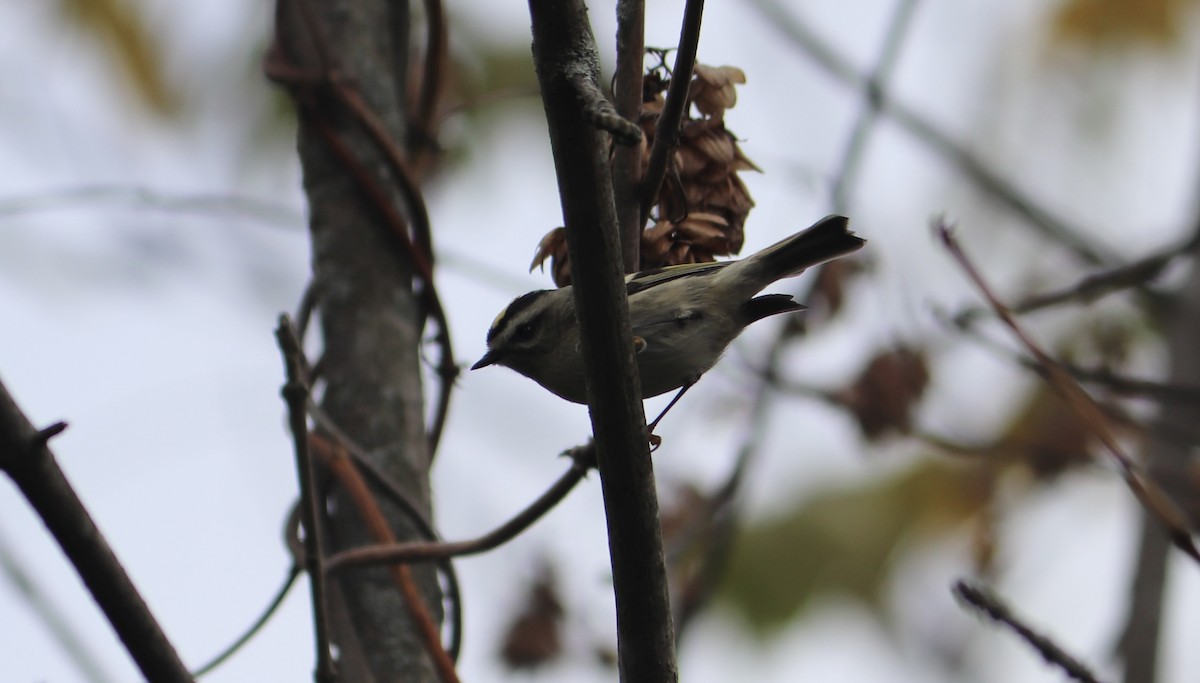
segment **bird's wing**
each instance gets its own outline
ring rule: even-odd
[[[656,268],[632,274],[626,277],[627,297],[658,285],[681,278],[710,274],[726,266],[731,262],[716,262],[685,264]]]

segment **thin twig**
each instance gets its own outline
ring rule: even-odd
[[[331,574],[349,567],[385,564],[421,562],[482,553],[500,546],[527,529],[564,499],[569,492],[585,477],[590,468],[594,466],[594,453],[590,444],[567,452],[573,464],[551,487],[523,510],[508,521],[490,532],[471,540],[452,542],[416,542],[381,545],[352,549],[333,555],[326,566],[326,571]]]
[[[300,574],[302,570],[300,565],[293,563],[288,572],[283,583],[268,605],[248,629],[224,650],[216,655],[208,662],[196,669],[193,674],[197,678],[202,677],[218,667],[239,651],[246,644],[265,626],[281,605]]]
[[[1044,379],[1076,415],[1101,442],[1112,456],[1125,482],[1146,511],[1160,522],[1176,546],[1200,563],[1200,552],[1193,541],[1187,517],[1156,483],[1124,452],[1104,413],[1087,392],[1027,335],[1004,304],[998,299],[956,241],[947,225],[939,221],[935,223],[936,232],[945,246],[1005,324],[1042,368]]]
[[[1057,360],[1063,370],[1082,383],[1098,385],[1120,396],[1144,398],[1161,402],[1200,403],[1200,386],[1193,386],[1129,376],[1103,367],[1086,367],[1061,360]],[[975,321],[984,314],[985,308],[971,309],[980,313],[965,316],[961,313],[951,315],[943,311],[934,311],[935,319],[979,344],[983,348],[1032,370],[1041,372],[1042,368],[1036,359],[1022,354],[983,335],[975,326]]]
[[[345,448],[315,434],[310,434],[310,444],[314,453],[331,472],[353,501],[369,533],[380,543],[393,543],[397,539],[365,480],[361,476]],[[391,565],[390,572],[402,596],[410,619],[414,625],[442,683],[459,683],[453,662],[441,642],[438,627],[425,604],[411,571],[407,565]]]
[[[429,432],[430,454],[436,453],[444,427],[454,381],[460,373],[450,346],[448,326],[440,300],[431,284],[425,288],[431,311],[438,322],[438,344],[441,351],[438,373],[441,384],[435,404],[434,419]],[[362,165],[349,147],[323,119],[315,119],[313,123],[333,152],[345,166],[375,207],[382,212],[390,225],[404,225],[404,220],[398,210],[387,198],[386,190],[375,180],[369,169]]]
[[[331,647],[329,612],[326,581],[323,569],[324,555],[318,526],[322,517],[323,499],[316,487],[316,469],[309,450],[309,433],[306,410],[309,394],[305,372],[307,364],[298,338],[290,320],[286,315],[281,315],[276,330],[277,342],[284,359],[287,379],[282,391],[288,410],[288,422],[293,437],[297,476],[299,481],[301,518],[304,534],[304,566],[309,576],[314,614],[314,629],[316,653],[316,678],[319,683],[331,683],[338,679]]]
[[[850,214],[850,189],[857,183],[858,171],[865,153],[871,132],[881,111],[882,103],[878,95],[885,85],[898,58],[899,49],[904,44],[918,0],[898,0],[890,20],[881,53],[871,74],[867,76],[866,85],[862,93],[862,103],[831,186],[831,193],[833,213]]]
[[[880,109],[904,129],[953,164],[980,188],[1025,220],[1040,233],[1069,248],[1085,261],[1094,264],[1114,263],[1116,259],[1109,251],[1096,246],[1095,238],[1088,236],[1088,232],[1057,215],[1003,177],[977,156],[955,141],[928,119],[905,105],[893,99],[887,90],[860,73],[852,63],[797,16],[775,0],[756,0],[752,4],[767,17],[770,26],[780,31],[801,51],[825,71],[851,87],[863,90],[876,100]]]
[[[356,465],[373,485],[378,486],[391,502],[397,505],[420,534],[433,543],[443,542],[432,523],[412,500],[406,491],[375,462],[371,458],[361,446],[356,443],[310,398],[308,409],[316,424],[340,443],[345,448]],[[445,583],[444,599],[449,606],[445,624],[449,633],[445,649],[453,661],[457,662],[461,651],[463,637],[461,591],[459,579],[453,564],[448,557],[436,561]],[[285,541],[298,565],[303,563],[303,548],[297,538],[300,525],[298,503],[292,510],[285,534]],[[326,562],[326,574],[330,573],[328,566],[329,558]]]
[[[1172,263],[1179,258],[1186,256],[1200,239],[1200,231],[1182,244],[1151,254],[1136,261],[1086,275],[1076,283],[1055,291],[1030,296],[1013,305],[1010,310],[1016,314],[1027,314],[1063,304],[1088,304],[1110,294],[1130,289],[1144,287],[1157,277]],[[955,321],[965,321],[987,314],[989,309],[973,308],[954,314]]]
[[[439,543],[443,541],[431,522],[402,486],[390,476],[367,454],[366,450],[337,425],[320,406],[310,400],[308,409],[316,424],[335,439],[346,449],[355,464],[372,483],[380,488],[408,519],[420,534],[433,543]],[[457,661],[461,650],[462,640],[462,612],[460,582],[452,561],[446,558],[436,562],[446,582],[444,598],[450,606],[447,623],[450,633],[445,649],[453,661]]]
[[[106,202],[126,204],[141,212],[148,209],[168,212],[227,215],[239,215],[268,224],[286,227],[296,227],[302,224],[303,216],[296,208],[272,201],[244,195],[205,193],[177,194],[146,186],[97,184],[69,187],[38,193],[0,198],[0,218],[16,216],[33,212],[65,209],[74,204],[90,204]]]
[[[688,95],[695,66],[702,21],[704,0],[686,0],[679,44],[669,86],[664,105],[655,128],[654,140],[641,186],[641,224],[645,224],[656,201],[667,172],[670,160],[673,156],[678,145],[682,121],[688,106]]]
[[[995,621],[1007,626],[1033,647],[1048,663],[1058,666],[1071,678],[1084,683],[1100,683],[1088,667],[1066,652],[1052,640],[1029,627],[1013,613],[1010,608],[984,587],[970,585],[961,580],[954,583],[953,592],[959,599]]]

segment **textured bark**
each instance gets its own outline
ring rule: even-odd
[[[312,259],[323,343],[321,369],[324,391],[320,401],[325,412],[378,466],[405,489],[411,501],[430,515],[429,462],[419,361],[420,309],[412,288],[413,265],[327,141],[330,130],[348,146],[403,215],[410,215],[378,151],[351,117],[329,100],[318,99],[315,106],[301,107],[298,146],[311,213]],[[406,70],[407,4],[382,0],[313,0],[305,6],[294,0],[281,2],[280,43],[289,60],[314,73],[331,73],[353,86],[396,142],[404,140],[403,92],[398,91]],[[334,586],[341,598],[335,609],[332,638],[342,655],[339,665],[342,681],[425,681],[437,678],[386,568],[353,569],[338,575]],[[371,542],[351,502],[342,492],[332,491],[328,507],[328,551],[335,552]],[[432,565],[412,567],[431,614],[441,620],[441,597]],[[400,541],[421,538],[402,512],[382,499],[383,509]],[[309,8],[320,34],[309,31],[302,13]]]

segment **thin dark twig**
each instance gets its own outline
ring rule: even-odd
[[[318,425],[335,439],[349,454],[355,465],[370,482],[379,487],[412,523],[418,532],[430,541],[436,543],[442,540],[432,523],[418,505],[414,503],[403,487],[390,476],[367,454],[366,450],[334,422],[322,408],[310,399],[308,409],[310,414]],[[445,648],[453,661],[457,662],[462,647],[462,611],[460,582],[452,562],[447,557],[436,563],[446,582],[444,599],[451,606],[446,620],[451,632]]]
[[[109,202],[131,205],[136,210],[150,209],[167,212],[232,215],[237,214],[268,224],[290,227],[299,226],[304,218],[294,207],[251,196],[195,193],[191,194],[173,194],[156,188],[134,185],[118,185],[98,184],[69,187],[43,192],[0,198],[0,218],[20,215],[32,212],[64,209],[74,204]]]
[[[331,574],[349,567],[371,565],[430,561],[482,553],[500,546],[520,534],[557,505],[586,475],[594,465],[594,455],[591,444],[571,450],[567,454],[572,460],[572,465],[551,487],[523,510],[508,521],[490,532],[471,540],[452,542],[414,542],[372,546],[347,550],[332,556],[326,566],[326,571]]]
[[[1099,385],[1120,396],[1144,398],[1161,402],[1200,403],[1200,387],[1160,381],[1130,376],[1102,367],[1087,367],[1056,359],[1063,370],[1082,383]],[[982,334],[976,327],[975,322],[986,309],[971,309],[971,311],[979,311],[979,315],[950,314],[943,311],[934,310],[934,318],[948,327],[959,332],[983,348],[1032,370],[1041,372],[1042,368],[1036,359],[1022,354]]]
[[[1200,238],[1199,232],[1182,244],[1149,255],[1136,261],[1086,275],[1076,283],[1056,291],[1033,295],[1013,305],[1011,311],[1017,314],[1025,314],[1064,304],[1081,303],[1091,303],[1109,294],[1133,288],[1141,288],[1156,278],[1176,259],[1187,256]],[[987,313],[987,309],[969,309],[956,314],[956,320],[982,316]]]
[[[643,100],[644,30],[645,0],[618,0],[616,7],[617,28],[616,43],[617,62],[614,77],[614,105],[618,116],[629,121],[639,121]],[[640,240],[644,224],[641,220],[641,205],[638,192],[641,180],[641,164],[643,148],[639,145],[618,145],[612,151],[612,175],[616,210],[625,272],[630,273],[640,270]]]
[[[904,129],[958,168],[978,187],[1025,220],[1041,234],[1067,247],[1085,261],[1094,264],[1114,263],[1116,259],[1109,251],[1096,246],[1096,239],[1085,230],[1056,215],[1013,184],[919,113],[892,98],[888,91],[861,74],[853,64],[792,12],[787,11],[776,0],[756,0],[752,4],[767,17],[771,26],[780,31],[813,62],[848,86],[869,92],[873,89],[873,98],[878,101],[879,108]]]
[[[907,35],[918,0],[898,0],[888,25],[883,47],[873,71],[866,79],[866,86],[862,94],[863,105],[859,111],[831,187],[832,206],[835,213],[849,214],[849,190],[857,181],[859,168],[863,159],[869,138],[881,110],[882,103],[878,96],[898,59],[899,51]]]
[[[1124,452],[1105,414],[1088,393],[1027,335],[1011,313],[992,291],[955,239],[947,225],[937,221],[935,228],[944,245],[1005,324],[1042,368],[1044,379],[1089,430],[1097,437],[1114,459],[1125,482],[1146,511],[1160,522],[1176,546],[1196,561],[1200,563],[1200,553],[1191,537],[1190,524],[1185,514],[1155,482],[1144,473],[1141,467]]]
[[[955,596],[991,619],[1008,627],[1028,643],[1049,663],[1057,666],[1073,679],[1086,683],[1100,683],[1088,667],[1069,654],[1049,638],[1035,631],[1014,614],[1009,607],[984,587],[970,585],[960,580],[955,582],[953,589]]]
[[[332,474],[352,501],[369,534],[381,543],[395,543],[396,537],[365,480],[344,447],[317,434],[310,434],[309,439],[312,452]],[[441,641],[438,627],[424,601],[410,568],[405,565],[396,565],[389,568],[393,581],[401,595],[409,618],[442,683],[458,683],[459,679],[452,660]]]
[[[431,310],[438,321],[438,343],[442,351],[438,368],[438,372],[441,383],[429,436],[431,457],[436,450],[443,432],[453,385],[459,373],[459,369],[450,350],[448,327],[445,322],[445,314],[435,289],[429,285],[426,289]],[[315,119],[314,125],[335,155],[343,162],[362,190],[390,224],[404,225],[404,220],[394,205],[387,199],[386,190],[376,182],[369,170],[358,161],[349,147],[323,119]]]
[[[205,664],[196,669],[193,674],[197,678],[204,676],[222,664],[237,652],[247,643],[265,626],[281,605],[303,569],[299,565],[293,564],[289,569],[285,580],[265,609],[247,630],[224,650],[218,654]]]
[[[309,393],[304,371],[307,364],[298,338],[290,320],[286,315],[280,315],[275,337],[284,358],[287,379],[282,391],[288,410],[288,420],[293,439],[300,493],[300,510],[305,542],[304,565],[309,576],[314,614],[314,628],[316,652],[316,678],[321,683],[330,683],[338,679],[330,645],[330,626],[325,575],[323,571],[324,556],[318,524],[322,516],[322,497],[316,487],[316,470],[309,448],[309,433],[306,411]]]
[[[649,217],[667,173],[669,160],[673,157],[678,144],[682,121],[688,106],[688,95],[695,66],[702,21],[704,0],[687,0],[685,7],[680,39],[670,83],[662,111],[655,129],[654,141],[641,185],[641,223],[645,224]]]

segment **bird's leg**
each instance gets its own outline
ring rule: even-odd
[[[667,405],[659,414],[648,426],[647,431],[652,448],[657,448],[661,443],[661,438],[653,433],[658,424],[670,410],[695,383],[697,379],[692,379],[685,383]]]

